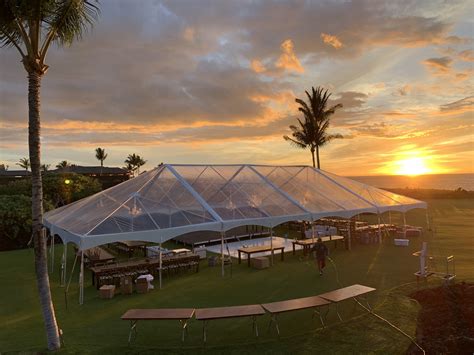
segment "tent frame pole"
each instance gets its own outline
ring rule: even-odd
[[[160,291],[162,288],[162,236],[160,236],[160,241],[159,246],[160,250],[159,255],[159,285]]]
[[[426,217],[427,231],[430,231],[431,229],[430,223],[429,212],[428,207],[426,210]]]
[[[274,258],[273,241],[273,227],[270,227],[270,238],[271,254],[271,264],[273,267],[274,263]]]
[[[382,238],[381,225],[380,227],[381,221],[380,212],[377,213],[378,221],[378,240],[380,245],[382,242]]]
[[[65,243],[63,243],[63,252],[61,268],[60,282],[60,286],[63,287],[65,286],[67,277],[66,275],[67,271],[67,242]]]
[[[79,277],[79,285],[80,289],[79,296],[79,304],[82,305],[83,305],[84,301],[84,252],[85,251],[81,250],[81,261]]]
[[[351,245],[351,219],[349,219],[348,222],[348,244],[347,242],[348,250],[350,251],[352,246]]]
[[[53,274],[54,262],[54,239],[52,235],[45,229],[43,229],[43,233],[45,233],[49,235],[50,239],[50,266],[49,273]]]
[[[404,239],[406,239],[406,215],[404,211],[403,213],[403,231]]]
[[[225,232],[222,231],[221,234],[221,274],[223,278],[225,276],[224,263],[224,240]]]

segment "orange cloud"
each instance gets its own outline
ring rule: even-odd
[[[261,73],[266,71],[266,69],[264,65],[263,65],[261,61],[254,59],[256,60],[252,60],[251,64],[251,68],[257,73]]]
[[[287,70],[292,70],[299,73],[303,73],[304,69],[301,64],[294,52],[294,45],[292,39],[286,39],[281,45],[281,49],[282,53],[279,58],[275,67]]]
[[[190,42],[193,42],[195,37],[195,29],[191,27],[186,27],[183,33],[183,35],[184,39]]]
[[[321,37],[324,43],[329,45],[337,49],[341,48],[343,45],[342,43],[336,36],[324,33],[321,33]]]

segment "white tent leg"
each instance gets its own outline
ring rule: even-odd
[[[65,286],[66,283],[67,275],[67,250],[68,246],[67,241],[64,245],[64,282],[63,280]]]
[[[427,208],[426,213],[426,218],[427,230],[429,231],[431,229],[430,224],[429,213]]]
[[[388,210],[389,224],[392,224],[391,212],[389,211]]]
[[[84,257],[84,253],[81,249],[81,263],[79,277],[79,285],[80,289],[79,294],[79,304],[82,305],[84,300]]]
[[[271,250],[271,264],[273,267],[274,262],[274,258],[273,241],[273,228],[270,228],[270,234]]]
[[[426,275],[425,270],[426,269],[425,266],[427,250],[427,242],[423,242],[422,245],[422,249],[420,255],[420,273],[423,277]]]
[[[312,234],[312,242],[314,242],[315,232],[315,230],[314,221],[311,222]]]
[[[159,288],[162,289],[162,247],[161,236],[160,238],[160,242],[159,246],[160,250],[159,257]]]
[[[351,221],[349,218],[348,225],[348,250],[351,250]]]
[[[62,287],[65,286],[66,280],[66,272],[67,254],[67,242],[66,244],[62,244],[64,245],[63,249],[63,253],[61,263],[60,286]]]
[[[381,222],[380,213],[377,214],[378,218],[378,236],[379,244],[383,243],[382,242],[382,239],[381,226],[380,227]]]
[[[225,232],[221,232],[221,273],[223,278],[225,274],[224,267],[224,238]]]
[[[404,211],[403,213],[403,231],[404,239],[406,239],[406,215]]]
[[[53,239],[51,235],[50,236],[50,249],[49,254],[50,260],[49,273],[52,273],[53,269],[53,262],[54,264],[53,255]],[[43,236],[47,233],[46,229],[43,229]],[[47,237],[46,235],[45,237]]]

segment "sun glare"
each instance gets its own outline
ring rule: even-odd
[[[410,175],[410,176],[426,174],[430,173],[432,171],[426,165],[424,159],[419,157],[414,157],[416,158],[412,158],[401,160],[396,162],[397,166],[396,174],[401,175]]]

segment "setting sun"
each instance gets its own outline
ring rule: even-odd
[[[431,173],[431,169],[427,167],[424,159],[419,157],[414,157],[416,158],[412,158],[401,160],[396,162],[397,167],[396,174],[401,175],[419,175]]]

